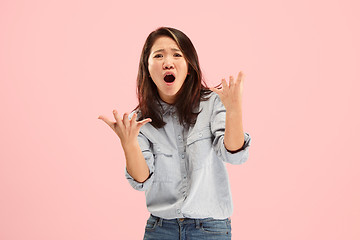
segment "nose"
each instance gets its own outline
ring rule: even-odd
[[[172,59],[166,58],[164,59],[163,68],[165,69],[169,69],[174,68],[173,63],[171,60]]]

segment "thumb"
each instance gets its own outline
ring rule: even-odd
[[[151,122],[152,122],[152,119],[151,118],[147,118],[143,120],[138,122],[139,124],[139,128],[146,124],[146,123]]]
[[[104,116],[101,115],[97,118],[101,120],[102,120],[108,125],[112,128],[114,127],[112,126],[113,124],[113,122],[112,122],[107,118]]]
[[[218,94],[222,93],[220,92],[222,91],[216,88],[210,87],[209,89],[214,92]]]

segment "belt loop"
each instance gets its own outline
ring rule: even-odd
[[[161,228],[162,227],[162,223],[163,219],[159,217],[158,218],[158,224]]]
[[[195,219],[196,228],[199,229],[200,227],[200,220],[199,219]]]

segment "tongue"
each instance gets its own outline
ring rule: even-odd
[[[174,81],[175,79],[176,78],[172,75],[166,75],[164,78],[165,82],[170,83]]]

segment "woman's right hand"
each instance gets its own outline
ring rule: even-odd
[[[141,121],[136,121],[137,115],[135,112],[130,120],[129,121],[128,115],[130,114],[126,113],[125,113],[122,119],[116,110],[112,110],[116,121],[114,122],[111,121],[107,118],[101,115],[97,118],[103,120],[106,124],[110,126],[113,131],[117,134],[121,141],[123,147],[124,149],[127,145],[132,144],[137,142],[137,137],[139,133],[141,127],[147,123],[153,121],[149,118],[145,119]]]

